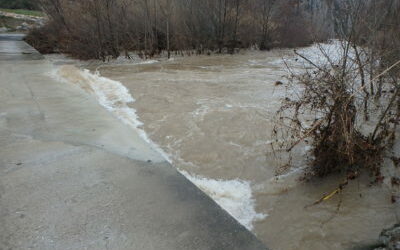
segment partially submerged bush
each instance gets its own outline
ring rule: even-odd
[[[304,145],[303,140],[311,143],[311,153],[312,157],[309,174],[313,176],[325,176],[331,173],[340,171],[346,173],[346,180],[355,178],[362,170],[369,170],[378,182],[382,180],[380,168],[385,157],[397,159],[390,151],[396,138],[397,126],[400,120],[400,56],[398,52],[400,45],[400,4],[385,0],[371,2],[358,0],[345,2],[340,21],[337,25],[342,32],[337,35],[342,39],[329,46],[318,45],[319,49],[308,54],[296,53],[303,65],[288,65],[291,72],[290,81],[297,90],[298,94],[287,98],[279,111],[281,119],[280,123],[275,130],[276,135],[285,135],[285,138],[292,138],[295,142],[287,142],[283,145],[289,152],[297,145]]]
[[[349,41],[338,42],[337,50],[326,52],[321,45],[317,62],[298,53],[296,54],[305,62],[302,72],[292,74],[289,81],[295,86],[300,86],[298,96],[287,98],[279,112],[284,129],[288,132],[295,142],[289,145],[282,145],[290,151],[304,140],[310,141],[312,145],[312,160],[309,174],[323,177],[331,173],[339,171],[345,172],[349,179],[355,178],[362,169],[369,169],[378,181],[381,177],[380,166],[384,157],[393,144],[400,115],[400,100],[398,80],[399,76],[392,73],[399,62],[380,72],[376,70],[372,72],[365,66],[371,59],[365,51],[361,51]],[[377,78],[383,82],[381,95],[373,94],[367,86],[379,83]],[[336,54],[337,58],[332,58],[332,53]],[[376,67],[381,67],[377,62]]]

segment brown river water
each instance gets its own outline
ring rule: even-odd
[[[130,109],[136,110],[136,114],[127,112],[123,116],[132,115],[133,124],[143,130],[147,139],[158,145],[172,164],[248,228],[271,249],[360,249],[376,241],[382,229],[399,221],[400,210],[398,205],[390,202],[393,189],[387,184],[370,186],[367,175],[352,182],[340,194],[325,202],[314,206],[309,206],[326,194],[334,190],[342,180],[340,176],[306,182],[298,180],[307,162],[307,146],[302,145],[294,152],[292,166],[282,170],[287,154],[273,149],[274,139],[272,131],[281,99],[294,94],[286,89],[285,85],[275,86],[277,80],[285,82],[286,71],[281,57],[292,57],[290,50],[276,50],[271,52],[248,51],[235,55],[190,56],[137,63],[128,62],[86,65],[90,72],[67,66],[59,67],[58,75],[72,82],[79,82],[85,88],[83,82],[88,81],[88,85],[104,82],[108,84],[121,83],[135,100],[119,100],[112,104],[123,108],[114,111]],[[107,92],[110,98],[118,99],[116,91]]]

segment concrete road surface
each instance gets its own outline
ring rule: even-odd
[[[227,250],[266,249],[261,242],[179,173],[136,134],[134,130],[119,121],[99,105],[96,100],[75,86],[53,80],[48,74],[54,67],[38,53],[22,41],[20,36],[0,35],[0,250],[15,249],[61,250],[76,249],[178,250],[182,249],[193,250],[200,249]]]

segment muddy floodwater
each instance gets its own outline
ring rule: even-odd
[[[283,250],[298,249],[358,249],[375,243],[382,229],[398,222],[399,206],[391,203],[392,190],[387,184],[369,186],[368,175],[350,183],[341,194],[319,205],[309,206],[326,194],[334,190],[343,179],[339,176],[333,176],[327,179],[304,182],[298,180],[307,162],[307,147],[303,145],[295,151],[291,167],[283,169],[285,162],[282,152],[273,150],[274,141],[272,131],[280,103],[285,96],[295,94],[286,90],[286,81],[284,77],[287,73],[281,58],[291,56],[291,52],[287,50],[277,50],[270,52],[247,51],[237,55],[187,56],[167,60],[151,61],[147,63],[117,63],[91,67],[92,72],[97,69],[101,76],[119,82],[128,89],[135,101],[128,104],[130,108],[136,110],[137,117],[148,137],[166,153],[173,165],[193,179],[207,193],[220,201],[220,205],[233,209],[249,228],[270,248]],[[247,183],[251,193],[242,192],[241,187],[245,188]],[[283,85],[274,86],[276,81],[283,81]],[[253,206],[254,211],[249,210],[248,205]]]

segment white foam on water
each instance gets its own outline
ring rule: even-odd
[[[137,57],[136,57],[129,59],[128,59],[124,57],[119,57],[116,59],[106,63],[102,63],[101,66],[105,66],[124,65],[145,65],[159,63],[159,61],[158,60],[148,59],[144,60]]]
[[[252,196],[252,191],[250,182],[237,179],[233,180],[216,180],[190,174],[183,170],[179,170],[183,175],[209,196],[219,205],[249,230],[253,230],[253,223],[264,219],[268,216],[265,214],[257,213],[255,210],[255,201]]]
[[[80,70],[70,66],[68,73],[76,75],[72,78],[68,79],[65,74],[60,72],[60,68],[51,75],[58,80],[64,82],[72,82],[79,85],[86,90],[90,89],[95,95],[100,104],[122,121],[135,129],[142,139],[149,143],[157,151],[169,162],[172,163],[171,156],[166,153],[148,137],[144,130],[140,128],[143,124],[139,119],[135,110],[127,105],[135,101],[125,86],[119,82],[101,76],[97,70],[94,74],[87,70]],[[250,182],[239,180],[214,180],[189,174],[188,172],[180,170],[181,173],[204,192],[217,202],[218,204],[249,230],[253,230],[253,222],[264,219],[267,215],[255,212],[255,201],[252,197],[252,191]]]
[[[139,63],[140,64],[152,64],[157,63],[160,61],[156,60],[146,60]]]
[[[71,82],[72,81],[88,91],[89,87],[93,92],[99,103],[101,105],[113,114],[124,123],[134,128],[141,138],[152,146],[152,148],[158,152],[170,163],[172,162],[170,156],[163,151],[159,146],[150,139],[141,127],[143,124],[139,119],[137,115],[136,110],[128,106],[128,104],[134,102],[135,100],[131,95],[126,87],[119,82],[101,76],[97,70],[94,74],[86,69],[82,70],[69,66],[69,70],[68,73],[73,73],[76,75],[72,78],[68,79],[65,73],[61,73],[61,70],[64,66],[53,72],[52,76],[61,81]]]
[[[324,43],[315,43],[311,46],[297,49],[297,53],[308,59],[306,60],[299,56],[293,54],[285,56],[283,58],[275,60],[269,63],[273,65],[281,67],[287,70],[286,65],[290,66],[292,72],[297,73],[301,73],[303,69],[312,66],[309,62],[310,61],[314,64],[322,66],[333,64],[340,64],[342,59],[345,52],[345,48],[346,44],[342,41],[338,40],[331,40]],[[354,52],[351,47],[349,53],[350,58],[354,59]],[[255,63],[254,61],[250,61],[250,63]]]

